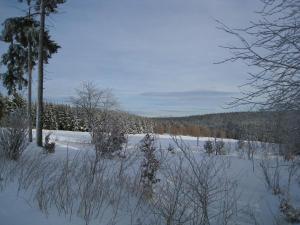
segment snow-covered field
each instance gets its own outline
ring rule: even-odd
[[[226,174],[235,181],[237,189],[237,209],[234,216],[235,223],[232,222],[228,224],[255,224],[255,219],[260,224],[275,224],[275,220],[280,221],[280,224],[287,224],[280,216],[279,206],[280,202],[279,198],[266,188],[264,177],[259,164],[266,153],[264,153],[257,146],[253,161],[246,158],[248,157],[237,150],[237,141],[230,139],[224,139],[227,154],[220,156],[210,156],[221,160],[226,160]],[[66,213],[57,210],[56,206],[52,205],[44,212],[40,211],[34,186],[26,189],[20,188],[19,178],[9,181],[0,192],[0,225],[77,225],[85,224],[84,219],[80,216],[78,212]],[[56,152],[52,155],[42,154],[40,149],[33,144],[29,145],[24,154],[25,156],[39,154],[43,157],[48,157],[50,161],[57,162],[61,159],[76,157],[82,153],[89,152],[92,154],[93,146],[89,143],[91,142],[89,133],[80,132],[58,131],[52,131],[52,138],[56,143]],[[145,204],[145,209],[136,210],[135,206],[139,200],[137,195],[133,195],[120,202],[120,207],[116,212],[106,205],[107,210],[102,210],[100,215],[91,219],[89,224],[94,225],[118,224],[123,225],[135,224],[137,225],[146,224],[147,219],[143,220],[143,218],[150,214]],[[173,160],[175,165],[178,161],[177,155],[183,154],[168,134],[157,136],[157,144],[162,150],[159,156],[169,162]],[[195,160],[200,160],[205,155],[203,147],[205,141],[212,138],[198,138],[183,136],[178,139],[181,144],[192,153]],[[144,136],[143,134],[129,136],[126,154],[130,154],[133,159],[133,166],[127,162],[135,170],[139,168],[141,161],[139,157],[140,154],[136,146]],[[300,200],[300,193],[296,193],[299,189],[297,185],[292,185],[291,192],[295,204],[299,204]],[[118,169],[109,171],[108,174],[119,170],[120,164],[111,162],[119,160],[113,159],[106,159],[111,167],[115,165]],[[174,153],[171,153],[166,150],[171,144],[174,148]],[[159,173],[158,178],[162,179],[161,184],[165,178]],[[282,186],[287,185],[284,179]],[[281,171],[283,177],[286,171]],[[217,204],[222,204],[222,202],[217,202]]]

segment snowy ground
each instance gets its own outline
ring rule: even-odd
[[[263,154],[259,152],[255,153],[254,161],[249,160],[236,151],[237,140],[225,139],[225,148],[228,154],[220,157],[230,160],[230,167],[228,171],[237,181],[239,195],[238,204],[240,211],[244,210],[249,212],[248,208],[250,208],[260,224],[274,224],[274,217],[280,214],[278,207],[279,203],[279,199],[267,190],[262,173],[258,165]],[[49,209],[46,214],[40,211],[37,204],[32,199],[32,193],[29,191],[18,191],[18,182],[15,180],[8,183],[0,193],[0,225],[77,225],[85,224],[84,220],[76,215],[70,218],[62,213],[58,213],[55,207]],[[60,158],[75,155],[81,152],[92,150],[93,146],[90,143],[90,136],[88,133],[63,131],[45,131],[45,133],[52,132],[52,138],[56,143],[56,152],[52,157],[54,161]],[[200,138],[198,141],[197,138],[184,136],[180,138],[185,144],[189,146],[196,158],[203,154],[203,143],[210,138]],[[138,135],[130,135],[127,149],[132,152],[137,151],[136,146],[145,135],[140,134]],[[175,146],[171,137],[168,135],[158,135],[158,145],[165,149],[171,144]],[[130,217],[126,214],[126,210],[121,211],[114,222],[121,225],[129,225]],[[244,218],[242,212],[236,224],[254,224],[246,215]],[[298,187],[292,187],[291,191],[294,197],[296,203],[300,203],[300,193],[296,193]],[[32,144],[27,147],[26,153],[37,152],[42,150],[38,149]],[[93,219],[90,223],[91,225],[95,224],[110,224],[107,222],[102,222],[97,219]],[[102,215],[103,218],[111,216],[112,212]],[[180,151],[175,147],[175,154]],[[280,218],[281,224],[285,224]],[[140,165],[137,162],[136,168]],[[135,221],[130,224],[137,224]]]

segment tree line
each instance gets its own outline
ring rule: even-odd
[[[282,142],[283,137],[287,135],[292,125],[297,125],[300,119],[300,114],[298,111],[286,112],[244,112],[222,113],[183,117],[155,118],[151,118],[143,117],[117,110],[110,109],[110,114],[116,114],[124,124],[126,128],[126,133],[134,134],[143,133],[169,134],[174,135],[182,135],[198,137],[206,137],[229,138],[244,140],[254,140],[268,142],[274,142],[278,143]],[[81,107],[77,107],[73,104],[58,104],[45,102],[44,107],[43,128],[49,130],[87,131],[90,131],[89,118]],[[23,97],[16,93],[10,97],[4,96],[0,96],[0,118],[17,108],[21,108],[25,109],[28,103]],[[34,103],[31,110],[33,119],[31,126],[36,127],[36,106]],[[94,114],[101,114],[101,110],[96,108]]]
[[[84,115],[82,109],[66,104],[58,104],[46,102],[44,104],[43,129],[52,130],[82,131],[89,131],[89,128],[87,119]],[[154,128],[153,121],[147,118],[138,116],[128,113],[121,111],[110,111],[110,114],[114,114],[123,121],[124,125],[126,128],[126,133],[132,134],[145,133],[152,133]],[[11,112],[13,112],[15,109],[26,108],[27,102],[21,96],[16,94],[14,97],[0,96],[0,119]],[[31,110],[32,114],[32,127],[36,126],[35,120],[36,116],[36,106],[34,103]],[[101,114],[100,110],[98,113]]]

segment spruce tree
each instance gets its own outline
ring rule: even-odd
[[[29,141],[32,141],[32,103],[31,96],[32,72],[38,58],[39,31],[40,23],[34,19],[32,12],[32,7],[31,0],[27,0],[27,12],[25,16],[8,18],[3,24],[4,28],[1,35],[1,40],[10,44],[7,52],[2,55],[1,62],[7,67],[7,71],[2,74],[0,74],[2,78],[4,86],[8,89],[8,94],[13,94],[22,89],[23,87],[28,85],[28,102],[27,109],[29,133]],[[55,42],[50,39],[49,31],[44,31],[43,40],[46,43],[43,49],[44,55],[43,59],[44,63],[47,63],[52,54],[56,53],[59,47]],[[24,78],[26,73],[28,73],[28,79]]]
[[[43,68],[44,60],[43,62],[44,57],[44,53],[43,51],[45,43],[44,42],[43,37],[45,33],[45,24],[46,16],[48,16],[52,13],[56,13],[57,11],[58,5],[63,3],[66,1],[64,0],[37,0],[36,3],[36,8],[40,15],[39,39],[38,56],[38,79],[37,102],[36,125],[36,138],[37,144],[38,146],[42,146],[42,140],[43,118],[43,91],[44,73]]]

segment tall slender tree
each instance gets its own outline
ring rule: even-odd
[[[43,69],[43,44],[44,46],[43,40],[45,25],[45,1],[47,0],[41,0],[40,3],[40,26],[39,37],[38,58],[38,81],[37,100],[36,121],[36,138],[37,144],[38,146],[42,146],[42,139],[43,119],[43,82],[44,78]]]
[[[29,142],[32,142],[32,110],[32,72],[33,68],[32,61],[32,43],[33,39],[30,34],[34,31],[34,27],[32,25],[28,37],[28,51],[27,60],[28,66],[27,64],[28,76],[28,102],[27,107],[28,125],[29,132],[28,134],[29,138]],[[28,10],[28,18],[30,19],[32,18],[31,11],[31,0],[27,0]]]
[[[36,138],[37,144],[38,146],[42,146],[43,141],[42,140],[43,118],[43,93],[44,71],[43,67],[44,61],[43,62],[44,54],[43,50],[44,48],[44,41],[43,37],[45,32],[45,22],[46,16],[47,16],[52,13],[56,13],[57,11],[58,5],[63,3],[66,1],[64,0],[37,0],[36,3],[36,7],[40,14],[40,23],[39,38],[38,59],[38,78],[37,103],[36,124]]]
[[[8,94],[13,94],[22,89],[23,87],[28,85],[28,103],[27,107],[29,134],[29,141],[32,141],[32,118],[31,114],[32,104],[32,95],[31,91],[32,79],[32,72],[38,58],[39,30],[40,25],[38,21],[34,20],[34,16],[38,13],[32,13],[32,7],[31,0],[27,0],[28,11],[26,15],[22,17],[15,17],[7,19],[3,24],[4,28],[1,35],[1,40],[8,43],[9,45],[8,51],[2,55],[1,62],[7,67],[7,71],[0,75],[2,77],[4,86],[6,86],[8,90]],[[52,54],[56,53],[59,47],[50,37],[49,33],[46,29],[43,39],[44,43],[43,54],[43,62],[47,63]],[[28,74],[28,80],[24,77],[27,72]]]

